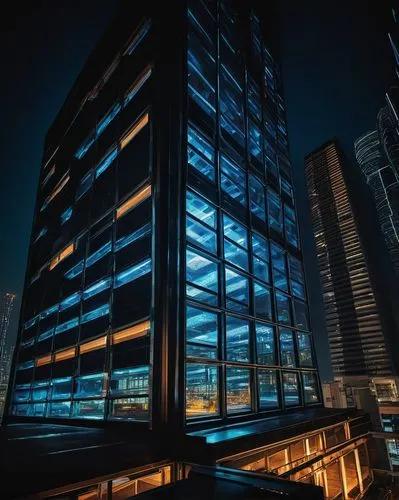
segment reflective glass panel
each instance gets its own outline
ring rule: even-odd
[[[303,372],[302,375],[303,384],[305,399],[306,404],[318,403],[319,399],[317,379],[316,373],[312,372]]]
[[[268,365],[272,365],[276,363],[275,348],[275,344],[274,327],[260,323],[256,323],[255,326],[256,337],[257,359],[257,363],[262,364]]]
[[[186,363],[186,417],[214,416],[219,414],[218,381],[218,366],[196,364]]]
[[[250,377],[250,370],[245,368],[227,367],[226,370],[226,389],[227,411],[228,414],[232,414],[251,410],[251,400]]]
[[[203,357],[211,359],[217,359],[218,334],[218,315],[213,312],[207,311],[191,306],[187,306],[186,311],[186,352],[187,356],[196,357]]]
[[[298,376],[296,373],[287,372],[283,374],[283,381],[284,401],[286,406],[294,406],[299,405],[300,401],[299,395]]]
[[[250,358],[249,331],[249,322],[232,316],[226,315],[226,352],[227,360],[232,361],[248,362]]]
[[[276,370],[270,370],[258,369],[258,383],[259,403],[259,407],[261,410],[265,410],[278,407],[279,406],[278,397],[278,383],[277,374]]]
[[[280,335],[279,333],[280,341],[280,352],[281,364],[284,366],[292,366],[290,367],[296,366],[295,357],[295,352],[293,334],[292,330],[284,329],[280,329]]]

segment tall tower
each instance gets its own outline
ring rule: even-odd
[[[379,222],[384,236],[396,275],[399,279],[399,182],[396,171],[386,157],[385,150],[382,146],[380,138],[387,137],[381,130],[368,132],[356,140],[354,144],[356,158],[362,172],[370,188],[374,198]],[[379,125],[385,123],[382,116],[382,109],[379,114]]]
[[[354,215],[344,174],[344,159],[336,140],[330,140],[304,158],[310,199],[313,228],[316,240],[317,257],[321,277],[333,372],[334,376],[384,376],[392,374],[392,365],[389,354],[389,348],[384,337],[379,313],[366,262],[365,256]]]
[[[0,359],[3,354],[5,347],[7,334],[10,322],[10,319],[16,295],[10,292],[6,292],[3,297],[1,305],[0,316]]]

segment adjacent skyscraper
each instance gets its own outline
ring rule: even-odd
[[[14,303],[15,298],[15,294],[8,292],[6,292],[3,297],[0,307],[1,307],[0,314],[0,358],[5,348],[7,335],[10,322],[11,315]]]
[[[131,432],[150,429],[178,436],[175,450],[167,450],[166,460],[185,449],[182,459],[196,457],[209,463],[262,472],[270,471],[287,478],[320,485],[333,497],[343,492],[364,492],[372,481],[366,453],[367,421],[346,413],[323,409],[310,324],[292,181],[281,74],[271,45],[265,43],[269,31],[252,9],[241,3],[195,0],[174,2],[174,8],[161,9],[158,1],[129,2],[88,61],[47,136],[36,206],[9,409],[10,419],[83,419],[130,422]],[[178,447],[187,434],[194,445]],[[170,464],[161,476],[172,478]],[[226,427],[234,423],[234,431],[226,433]]]
[[[344,161],[342,153],[336,140],[331,140],[307,156],[305,160],[313,226],[316,242],[317,255],[322,284],[333,372],[334,376],[384,376],[392,374],[392,364],[389,353],[389,347],[384,336],[380,316],[356,222],[344,174]]]
[[[387,148],[382,146],[389,140],[389,132],[392,131],[392,123],[388,108],[384,108],[379,112],[378,121],[378,130],[372,131],[362,136],[355,141],[355,155],[361,170],[370,188],[374,198],[379,221],[397,277],[399,278],[399,181],[397,175],[397,171],[394,167],[395,162],[390,162],[386,154]]]

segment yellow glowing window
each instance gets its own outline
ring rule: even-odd
[[[123,342],[141,337],[146,335],[150,328],[150,321],[146,321],[141,323],[120,331],[113,334],[112,338],[113,340],[113,344],[117,344]]]
[[[99,338],[92,341],[90,341],[80,345],[80,354],[103,348],[105,348],[106,344],[106,336],[104,336]]]
[[[68,171],[60,180],[53,190],[51,194],[47,197],[41,208],[42,212],[48,205],[62,190],[69,181],[70,177]]]
[[[52,359],[52,355],[50,354],[48,354],[46,355],[36,359],[36,365],[37,367],[45,365],[51,363]]]
[[[131,209],[150,196],[151,196],[151,187],[152,186],[148,185],[141,190],[130,198],[117,209],[116,216],[117,220],[119,218]]]
[[[74,347],[72,348],[56,352],[54,356],[55,362],[57,362],[61,361],[75,357],[76,351]]]
[[[122,137],[120,141],[120,148],[122,149],[141,131],[149,121],[149,116],[147,112],[143,117],[136,122]]]
[[[74,252],[74,243],[71,243],[55,257],[51,260],[49,267],[50,271],[56,267],[59,263]]]

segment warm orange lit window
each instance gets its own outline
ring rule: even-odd
[[[117,220],[119,218],[131,209],[150,196],[151,196],[151,187],[152,186],[148,185],[130,198],[117,209],[116,216]]]
[[[72,348],[56,352],[54,356],[55,362],[57,362],[61,361],[75,357],[76,352],[74,347]]]
[[[48,354],[46,355],[36,359],[36,365],[37,367],[45,365],[51,363],[52,359],[52,355],[50,354]]]
[[[105,348],[106,344],[106,336],[104,336],[99,338],[92,341],[90,341],[80,345],[80,354],[103,348]]]
[[[74,243],[71,243],[55,257],[51,260],[49,267],[50,271],[56,267],[59,263],[74,252]]]
[[[52,192],[46,199],[43,205],[42,206],[41,211],[43,211],[48,205],[62,190],[69,181],[70,177],[68,171],[61,179],[55,187]]]
[[[149,121],[149,116],[147,112],[143,117],[136,122],[124,135],[121,139],[120,142],[120,148],[122,149],[140,132]]]
[[[151,75],[152,71],[152,67],[150,65],[145,68],[145,69],[135,81],[125,94],[125,106],[137,93],[143,85],[148,79]]]
[[[113,337],[113,344],[115,344],[123,342],[144,336],[147,334],[150,328],[150,321],[146,321],[141,323],[120,331],[113,334],[112,339]]]

